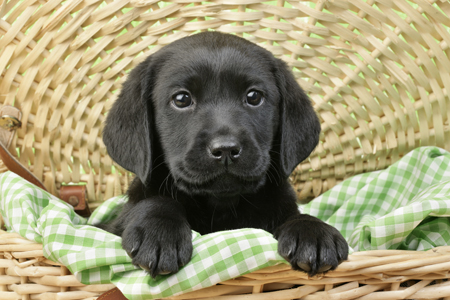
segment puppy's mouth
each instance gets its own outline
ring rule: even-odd
[[[203,195],[212,195],[218,197],[227,197],[256,192],[261,187],[265,184],[266,180],[265,172],[258,174],[252,174],[243,176],[242,174],[237,175],[227,170],[214,174],[206,174],[201,176],[190,174],[187,170],[182,167],[180,167],[175,177],[173,172],[172,174],[175,180],[175,184],[179,189],[188,194]]]

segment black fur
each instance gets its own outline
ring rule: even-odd
[[[192,252],[191,229],[203,234],[224,230],[250,227],[263,229],[273,233],[279,242],[279,252],[297,270],[307,271],[310,275],[336,268],[342,260],[347,259],[347,243],[336,229],[313,217],[299,213],[296,203],[296,196],[287,179],[296,165],[309,156],[318,143],[320,124],[308,98],[293,77],[286,64],[261,47],[236,36],[211,32],[207,32],[178,40],[152,55],[131,72],[118,99],[107,116],[103,138],[109,154],[118,164],[137,175],[128,191],[129,200],[115,222],[102,226],[107,230],[123,237],[123,247],[133,259],[133,263],[147,269],[152,276],[175,272],[190,260]],[[191,106],[179,108],[174,105],[173,96],[181,92],[188,93],[193,101]],[[263,103],[253,106],[246,102],[250,91],[256,91],[263,95]]]

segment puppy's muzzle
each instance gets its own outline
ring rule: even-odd
[[[242,151],[242,147],[240,143],[236,139],[232,137],[218,137],[213,139],[209,145],[208,150],[208,154],[210,158],[226,166],[233,163],[237,161],[241,155]]]

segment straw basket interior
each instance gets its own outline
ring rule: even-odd
[[[0,12],[0,104],[14,105],[23,111],[22,125],[10,147],[38,178],[42,178],[49,190],[56,194],[62,183],[85,182],[92,207],[112,196],[124,193],[132,175],[115,166],[107,154],[101,139],[102,123],[129,71],[147,56],[176,39],[203,31],[214,30],[240,35],[266,48],[289,63],[298,81],[310,96],[322,123],[320,144],[310,158],[299,165],[291,178],[302,199],[316,196],[353,174],[385,168],[415,147],[434,144],[450,151],[450,111],[448,94],[450,89],[450,32],[450,3],[446,1],[367,0],[301,1],[215,0],[206,2],[134,0],[101,1],[94,0],[41,1],[31,0],[2,1]]]
[[[17,132],[9,149],[56,195],[62,183],[86,183],[91,208],[95,207],[105,199],[124,193],[133,176],[112,163],[101,140],[102,123],[129,71],[146,57],[174,40],[203,31],[214,30],[240,35],[264,47],[290,64],[298,81],[310,96],[322,123],[321,140],[315,152],[297,168],[291,177],[300,199],[315,197],[351,175],[386,168],[417,146],[434,145],[450,150],[450,2],[443,0],[321,0],[313,1],[291,0],[264,1],[252,0],[212,0],[207,2],[136,0],[48,0],[3,0],[0,5],[0,105],[13,105],[22,111],[22,126]],[[445,247],[422,254],[418,252],[375,251],[355,254],[337,270],[321,278],[309,279],[282,266],[256,272],[188,296],[192,298],[209,298],[228,293],[259,293],[272,284],[277,288],[296,287],[276,294],[247,295],[259,299],[291,298],[322,299],[326,296],[335,299],[392,299],[449,297],[449,248]],[[42,257],[42,247],[15,235],[0,232],[0,299],[91,299],[112,286],[83,286],[63,267]],[[238,299],[231,295],[221,299]]]

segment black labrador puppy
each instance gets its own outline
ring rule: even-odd
[[[295,269],[314,274],[336,268],[348,255],[348,244],[337,230],[316,218],[299,212],[296,202],[296,196],[287,179],[295,167],[310,154],[318,143],[320,124],[308,98],[298,84],[285,63],[275,57],[268,51],[244,39],[236,36],[214,32],[207,32],[180,39],[151,55],[130,73],[117,100],[108,114],[102,138],[112,159],[121,166],[137,175],[127,193],[129,199],[117,219],[103,228],[123,238],[122,246],[133,259],[133,263],[148,271],[151,276],[176,272],[190,260],[192,252],[191,229],[203,234],[241,228],[260,228],[274,234],[279,243],[279,252]]]

